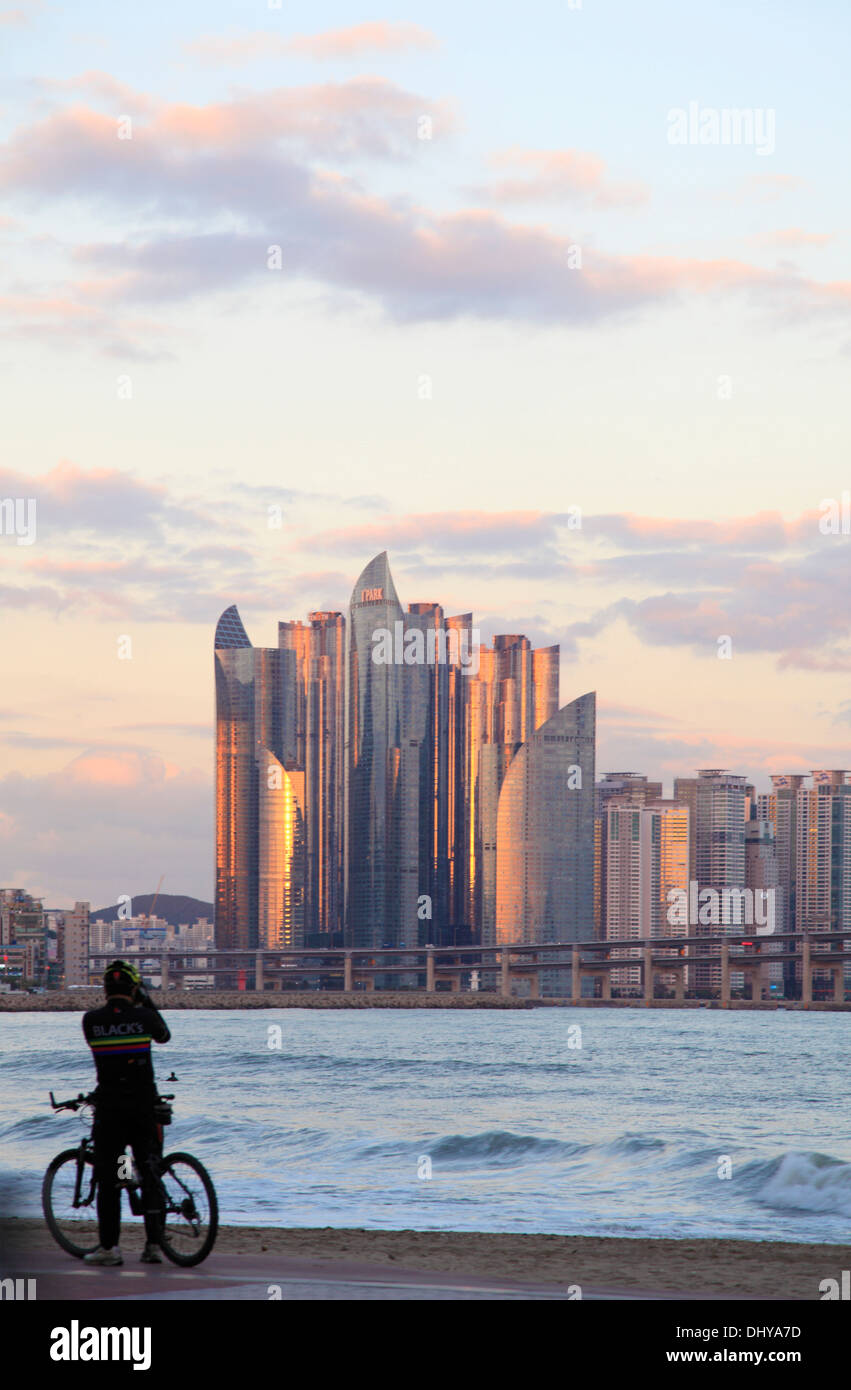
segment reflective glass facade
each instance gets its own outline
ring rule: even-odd
[[[305,933],[308,944],[342,944],[344,898],[343,877],[345,662],[345,620],[340,612],[311,612],[307,624],[292,622],[279,623],[279,647],[295,662],[293,686],[296,736],[289,765],[305,770],[306,859]]]
[[[258,750],[258,777],[259,803],[258,892],[259,944],[265,947],[299,947],[305,944],[306,865],[305,778],[304,772],[293,770],[288,772],[270,750],[262,748]]]
[[[428,684],[425,666],[376,658],[383,633],[395,638],[397,623],[403,623],[403,611],[397,597],[385,551],[363,570],[352,593],[348,631],[347,670],[347,763],[346,908],[347,938],[353,946],[417,945],[417,906],[420,871],[420,761],[428,723]]]
[[[499,798],[497,829],[496,942],[550,941],[565,942],[592,939],[594,911],[594,814],[595,694],[588,693],[562,708],[528,738],[510,763]]]
[[[347,621],[340,612],[312,612],[307,622],[280,622],[277,649],[252,648],[235,606],[223,613],[216,631],[216,942],[224,947],[351,945],[371,948],[496,941],[499,912],[517,930],[555,929],[564,916],[581,919],[582,878],[571,867],[582,851],[586,826],[578,810],[590,796],[592,811],[588,865],[590,936],[593,912],[593,695],[558,712],[559,647],[534,650],[526,637],[509,633],[474,654],[472,614],[447,617],[437,602],[414,602],[403,612],[385,552],[367,564],[354,587]],[[559,767],[578,763],[584,787],[551,814]],[[516,853],[524,860],[525,897],[520,907],[506,893]],[[542,799],[540,844],[524,829]]]
[[[525,635],[496,635],[492,649],[481,648],[478,675],[472,680],[469,698],[469,764],[470,842],[468,896],[470,917],[482,944],[494,944],[496,937],[497,890],[497,821],[499,800],[505,776],[517,751],[541,725],[554,716],[558,708],[559,646],[534,650]]]
[[[269,919],[269,842],[261,833],[261,813],[268,819],[271,810],[262,787],[269,759],[292,769],[296,748],[295,656],[290,651],[252,647],[235,606],[230,608],[220,618],[215,637],[216,725],[216,873],[215,904],[216,944],[224,948],[253,948],[268,944],[281,927],[277,915]],[[266,875],[262,901],[260,889],[261,872]]]
[[[255,655],[235,607],[230,607],[220,618],[215,638],[216,736],[216,868],[215,901],[216,944],[224,948],[247,947],[257,944],[257,776],[255,754]]]

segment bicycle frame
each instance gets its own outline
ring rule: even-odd
[[[96,1189],[96,1177],[93,1162],[89,1168],[90,1177],[88,1195],[84,1200],[81,1192],[83,1180],[83,1175],[87,1167],[86,1158],[93,1158],[93,1142],[90,1135],[82,1137],[78,1152],[73,1205],[75,1209],[93,1205]]]
[[[125,1189],[133,1215],[146,1218],[146,1234],[152,1231],[150,1217],[155,1217],[159,1235],[150,1234],[150,1242],[161,1247],[170,1262],[189,1268],[201,1263],[213,1249],[218,1229],[218,1204],[215,1189],[207,1170],[191,1153],[175,1152],[166,1157],[163,1151],[163,1125],[171,1122],[170,1094],[156,1097],[156,1147],[145,1145],[145,1171],[140,1173],[135,1164],[135,1155],[130,1177],[109,1176],[120,1191]],[[42,1182],[42,1206],[51,1235],[68,1254],[83,1258],[90,1252],[82,1241],[94,1239],[90,1231],[75,1232],[63,1227],[68,1215],[68,1189],[72,1175],[68,1165],[73,1165],[73,1190],[70,1203],[71,1211],[88,1211],[95,1207],[99,1173],[95,1165],[95,1125],[76,1145],[55,1156]],[[97,1106],[96,1092],[58,1103],[50,1091],[50,1101],[54,1111],[79,1109]],[[63,1206],[58,1219],[53,1203],[54,1178],[65,1169]],[[195,1249],[181,1243],[187,1237],[195,1239]],[[88,1180],[83,1176],[88,1167]]]
[[[94,1141],[91,1132],[83,1136],[78,1149],[73,1204],[74,1209],[91,1206],[94,1201],[97,1185],[97,1178],[94,1166]],[[137,1175],[132,1178],[118,1179],[117,1187],[127,1191],[129,1203],[133,1215],[138,1216],[144,1215],[144,1210],[140,1180]],[[76,1110],[85,1106],[93,1106],[93,1097],[80,1094],[75,1101],[56,1103],[52,1090],[49,1094],[53,1110],[70,1109]],[[159,1172],[155,1170],[154,1177],[159,1195],[162,1200],[164,1213],[175,1208],[170,1203]],[[91,1160],[88,1196],[82,1198],[83,1175],[87,1166],[87,1159]],[[158,1123],[156,1127],[159,1148],[158,1161],[163,1159],[163,1125]],[[174,1095],[158,1097],[159,1102],[172,1100]]]

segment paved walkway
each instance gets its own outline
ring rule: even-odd
[[[330,1261],[308,1261],[267,1254],[213,1254],[196,1269],[181,1269],[165,1261],[161,1266],[139,1265],[135,1251],[120,1268],[92,1268],[58,1250],[38,1250],[5,1257],[3,1275],[36,1279],[38,1300],[76,1301],[165,1300],[211,1301],[260,1300],[427,1300],[570,1300],[567,1287],[518,1284],[508,1280],[438,1273],[362,1263]],[[685,1297],[682,1293],[619,1291],[615,1289],[582,1288],[584,1300],[654,1300]]]

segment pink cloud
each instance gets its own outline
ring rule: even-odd
[[[28,25],[32,22],[34,12],[42,7],[42,0],[23,0],[17,7],[0,10],[0,26],[9,27],[16,27]]]
[[[731,194],[723,195],[737,202],[754,200],[763,201],[774,201],[783,196],[806,186],[806,180],[800,176],[766,173],[749,175],[738,184],[736,190]]]
[[[76,758],[66,767],[64,775],[73,783],[80,783],[91,786],[133,788],[151,780],[152,773],[158,780],[166,781],[166,767],[161,761],[143,757],[136,753],[128,752],[121,754],[87,753]]]
[[[353,154],[392,157],[416,151],[418,118],[426,111],[439,134],[452,130],[455,118],[449,104],[410,93],[383,77],[357,77],[343,82],[274,90],[202,106],[185,103],[153,104],[146,96],[119,86],[113,115],[75,104],[19,131],[6,144],[0,157],[0,183],[6,187],[71,188],[82,177],[94,173],[93,159],[103,167],[105,196],[129,189],[147,172],[175,170],[202,151],[225,160],[232,153],[256,158],[261,152],[274,151],[281,139],[314,156],[344,158]],[[89,73],[67,85],[107,95],[112,81],[103,73]],[[129,139],[118,139],[118,119],[131,105],[150,118],[137,121]],[[143,180],[141,190],[144,197],[149,191]]]
[[[480,512],[416,514],[400,517],[386,516],[375,522],[318,533],[295,542],[296,549],[312,549],[318,546],[356,548],[368,550],[422,544],[443,544],[448,540],[477,547],[515,545],[531,536],[539,540],[554,535],[553,521],[538,511],[495,513]]]
[[[335,171],[313,170],[304,158],[412,157],[423,99],[375,77],[338,84],[279,90],[204,107],[187,104],[157,107],[150,119],[135,122],[133,140],[118,140],[115,118],[77,106],[15,133],[0,153],[0,185],[13,192],[121,205],[135,213],[159,213],[170,224],[144,242],[131,236],[108,245],[77,248],[77,258],[95,270],[79,299],[105,308],[132,300],[161,301],[233,288],[249,280],[268,283],[267,250],[287,231],[283,273],[377,302],[397,322],[445,320],[462,316],[583,325],[673,300],[682,295],[747,294],[788,318],[849,311],[851,284],[812,282],[786,269],[767,270],[736,260],[617,255],[585,247],[580,269],[569,263],[575,238],[475,207],[441,214],[403,200],[377,196]],[[594,161],[574,171],[581,185],[600,186]],[[228,213],[233,225],[227,230],[210,230]]]
[[[41,79],[39,85],[48,92],[72,92],[83,93],[109,103],[116,114],[135,113],[146,113],[152,111],[156,104],[152,98],[120,81],[103,70],[92,69],[69,78],[55,79]]]
[[[697,518],[658,518],[626,513],[589,517],[586,523],[586,532],[592,536],[601,535],[628,547],[673,546],[705,547],[709,545],[728,548],[771,549],[785,548],[800,541],[810,541],[818,535],[819,511],[805,513],[791,521],[787,521],[777,512],[764,512],[748,517],[714,521]]]
[[[273,31],[260,31],[235,35],[207,35],[183,45],[185,51],[211,65],[237,65],[278,56],[299,56],[318,60],[341,59],[370,55],[395,54],[411,50],[432,50],[440,46],[432,32],[416,24],[400,22],[374,21],[342,29],[288,38]]]
[[[432,49],[438,47],[438,41],[432,33],[416,24],[380,21],[364,23],[347,28],[308,36],[298,36],[290,42],[290,50],[318,59],[356,56],[362,53],[398,52],[410,49]]]
[[[834,235],[827,233],[815,233],[807,232],[800,228],[792,227],[754,236],[750,240],[754,244],[766,247],[791,248],[798,248],[808,246],[822,246],[834,239]]]
[[[513,168],[519,171],[518,175],[477,187],[474,191],[487,201],[503,202],[547,202],[584,199],[597,208],[633,206],[647,201],[650,191],[644,184],[609,182],[606,176],[606,164],[598,156],[570,149],[548,151],[513,148],[492,156],[491,162],[494,166]]]

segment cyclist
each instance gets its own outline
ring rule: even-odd
[[[161,1200],[152,1170],[161,1153],[155,1115],[156,1089],[150,1051],[151,1039],[161,1044],[170,1041],[170,1029],[143,988],[141,977],[134,965],[119,959],[109,964],[103,976],[107,1004],[83,1015],[83,1033],[93,1053],[97,1074],[93,1133],[100,1246],[83,1258],[90,1264],[117,1265],[124,1263],[119,1246],[120,1215],[119,1163],[127,1145],[131,1146],[141,1185],[145,1217],[146,1243],[141,1259],[148,1263],[160,1263],[159,1236],[161,1221]]]

